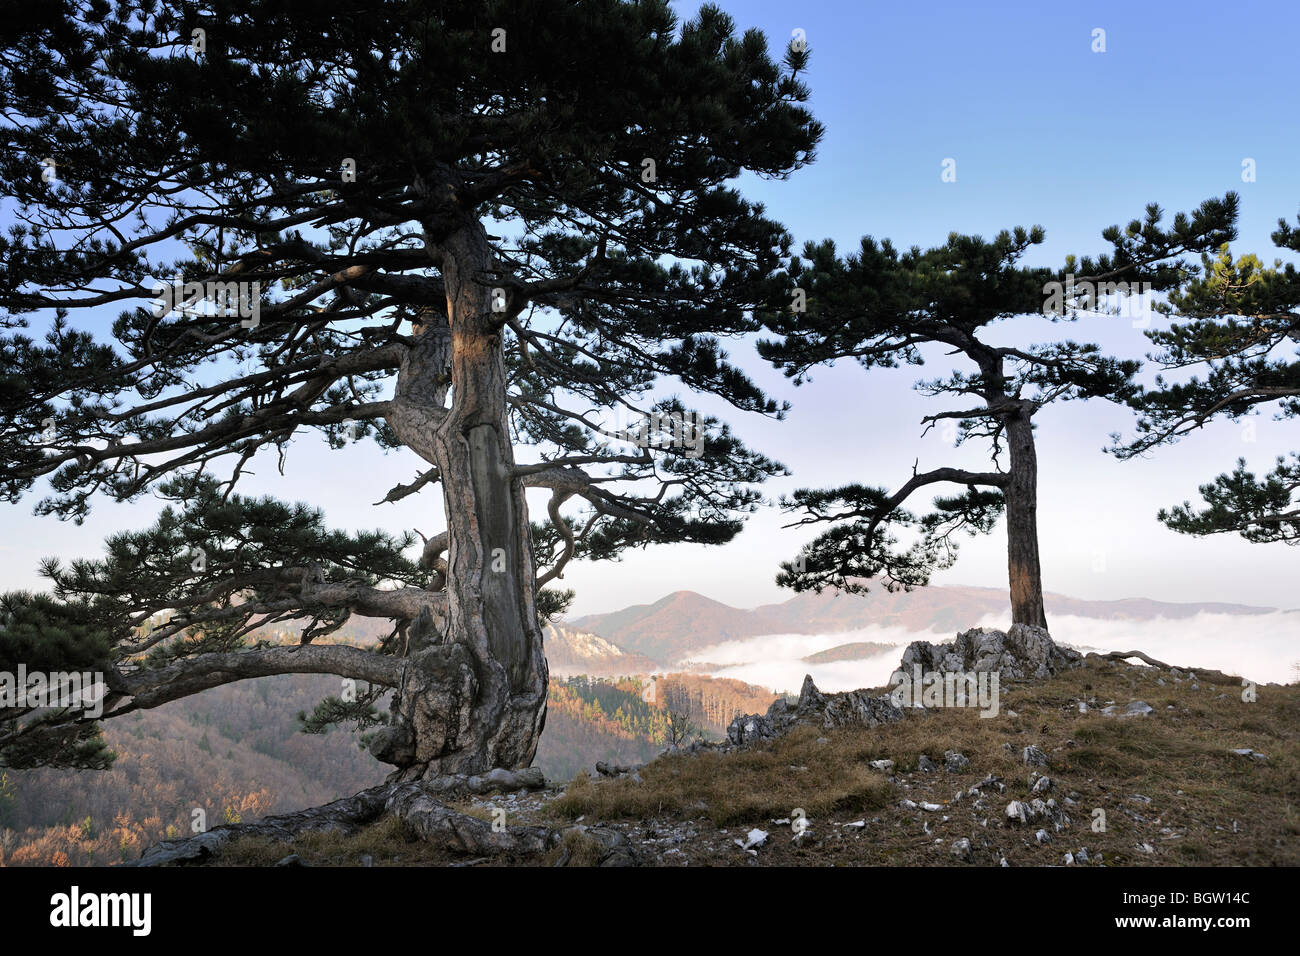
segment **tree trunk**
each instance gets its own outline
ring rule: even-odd
[[[1043,600],[1037,526],[1037,462],[1030,410],[1021,409],[1006,419],[1009,454],[1009,473],[1005,493],[1007,520],[1009,581],[1013,623],[1047,628]]]
[[[498,767],[514,769],[530,766],[545,719],[547,668],[535,604],[535,576],[523,485],[513,474],[514,462],[507,421],[505,364],[498,318],[491,310],[490,289],[474,280],[493,266],[491,251],[482,224],[471,220],[439,245],[449,321],[431,314],[417,333],[418,343],[400,369],[391,423],[401,440],[438,467],[444,494],[449,545],[447,565],[447,616],[429,649],[413,645],[407,677],[393,700],[399,726],[374,751],[379,758],[398,765],[397,779],[407,780],[447,773],[479,773]]]

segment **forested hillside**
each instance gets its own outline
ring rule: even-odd
[[[0,785],[0,865],[97,865],[131,859],[158,840],[190,833],[198,810],[206,827],[319,805],[379,783],[388,771],[359,746],[357,733],[337,728],[322,736],[299,733],[296,716],[339,688],[337,679],[308,675],[287,675],[254,682],[240,682],[113,722],[106,727],[106,740],[119,757],[110,771],[47,769],[7,773]],[[656,693],[646,693],[652,682],[645,678],[601,679],[582,676],[551,681],[547,724],[535,762],[550,779],[565,781],[599,761],[632,765],[650,760],[665,746],[669,707],[682,713],[713,736],[720,734],[733,714],[765,708],[773,695],[743,682],[673,674],[655,682]]]
[[[105,728],[107,743],[119,756],[109,771],[49,769],[7,773],[12,800],[0,802],[0,848],[5,864],[66,862],[72,865],[112,862],[137,856],[143,847],[171,835],[190,832],[196,809],[204,812],[206,827],[324,802],[380,782],[385,769],[357,746],[355,734],[340,730],[317,736],[296,732],[295,714],[312,708],[326,693],[337,693],[337,679],[302,674],[227,685],[204,694],[119,720]]]

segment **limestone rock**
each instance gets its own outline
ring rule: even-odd
[[[944,759],[945,771],[952,773],[957,773],[966,771],[970,766],[970,761],[966,756],[959,752],[950,750],[945,752]]]
[[[1005,810],[1005,816],[1008,823],[1014,823],[1025,824],[1031,821],[1035,815],[1030,805],[1022,801],[1013,800],[1007,806]]]
[[[732,721],[727,730],[728,739],[737,746],[743,746],[760,740],[771,739],[778,736],[771,723],[764,715],[740,715]]]
[[[726,734],[732,744],[740,746],[759,740],[781,736],[797,725],[810,725],[828,729],[847,727],[870,727],[903,719],[904,714],[887,695],[873,696],[863,689],[839,693],[823,693],[817,689],[810,674],[804,680],[798,700],[793,706],[780,697],[770,706],[766,715],[743,715],[733,719]]]
[[[1249,748],[1232,749],[1230,752],[1236,755],[1246,757],[1254,761],[1267,763],[1270,759],[1264,754],[1253,750]]]
[[[974,628],[957,634],[952,643],[933,644],[925,641],[916,641],[908,646],[902,657],[901,668],[906,671],[917,665],[924,672],[998,672],[1000,681],[1043,679],[1082,664],[1082,655],[1072,649],[1055,644],[1046,629],[1014,623],[1006,632],[990,628]]]
[[[1049,762],[1049,758],[1045,752],[1035,745],[1030,745],[1025,747],[1022,753],[1022,759],[1025,765],[1032,766],[1046,766]]]

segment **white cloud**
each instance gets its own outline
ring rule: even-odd
[[[1255,615],[1199,614],[1188,618],[1139,621],[1053,616],[1050,623],[1055,640],[1088,650],[1140,650],[1154,658],[1184,669],[1212,669],[1239,675],[1261,683],[1286,683],[1300,678],[1295,666],[1300,660],[1300,613],[1277,612]],[[914,632],[894,627],[875,627],[830,634],[772,634],[718,644],[695,651],[686,661],[719,665],[708,672],[713,676],[737,679],[780,692],[797,693],[805,674],[811,674],[819,689],[830,692],[885,686],[899,662],[904,647],[913,640],[937,640],[933,631]],[[811,665],[801,658],[842,644],[866,641],[894,646],[880,654],[860,660]],[[1008,621],[991,616],[979,622],[980,626],[1006,629]]]
[[[1139,650],[1158,660],[1180,668],[1208,668],[1244,677],[1262,683],[1286,683],[1300,679],[1294,665],[1300,661],[1300,612],[1275,612],[1266,614],[1240,615],[1204,613],[1182,619],[1108,620],[1054,615],[1049,622],[1053,638],[1061,642],[1106,651]],[[979,622],[984,626],[1006,627],[1006,622],[991,618]]]
[[[797,693],[805,674],[811,674],[820,690],[837,691],[883,685],[896,666],[904,646],[923,635],[897,627],[872,627],[863,629],[827,634],[771,634],[709,646],[696,651],[685,661],[725,665],[710,671],[713,676],[733,678],[781,692]],[[804,662],[803,657],[844,644],[867,642],[894,645],[879,655],[861,660],[816,664]]]

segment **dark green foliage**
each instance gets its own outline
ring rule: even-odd
[[[96,724],[66,724],[59,719],[62,715],[57,711],[50,711],[36,716],[24,722],[20,728],[17,717],[11,720],[0,720],[0,765],[18,770],[33,769],[41,767],[60,767],[76,769],[108,769],[116,757],[103,741],[100,727]]]
[[[336,725],[350,724],[359,730],[364,730],[387,723],[387,715],[375,706],[376,702],[388,689],[372,687],[358,693],[355,700],[347,701],[335,696],[328,697],[316,705],[310,713],[301,711],[296,715],[302,732],[310,734],[325,734]]]
[[[1292,544],[1300,543],[1300,510],[1294,506],[1295,494],[1300,487],[1300,455],[1292,453],[1291,460],[1279,457],[1274,469],[1261,478],[1246,469],[1246,459],[1240,459],[1231,473],[1218,476],[1212,484],[1201,485],[1199,489],[1207,507],[1198,512],[1188,503],[1159,511],[1159,519],[1177,532],[1198,535],[1235,531],[1247,540],[1256,543],[1283,542]]]
[[[916,385],[926,395],[954,396],[958,407],[924,417],[925,430],[952,421],[954,444],[980,438],[989,444],[991,468],[983,473],[944,467],[914,474],[896,491],[858,484],[827,490],[800,490],[782,503],[802,515],[795,525],[832,525],[793,561],[783,564],[777,582],[797,590],[835,588],[861,593],[877,577],[888,590],[924,585],[934,570],[950,566],[956,556],[955,532],[988,533],[1007,505],[1008,488],[1016,488],[1015,462],[1007,463],[1012,422],[1026,422],[1049,403],[1101,397],[1122,402],[1136,395],[1139,362],[1104,355],[1097,345],[1068,340],[1021,346],[993,345],[984,330],[1015,316],[1039,314],[1052,321],[1070,320],[1081,312],[1113,308],[1109,295],[1146,282],[1152,292],[1172,288],[1196,271],[1182,256],[1216,246],[1232,236],[1238,197],[1230,193],[1222,200],[1209,200],[1191,215],[1180,214],[1163,230],[1158,206],[1148,206],[1145,219],[1102,232],[1112,251],[1095,259],[1069,257],[1061,270],[1020,265],[1027,251],[1045,238],[1041,227],[1003,231],[991,240],[953,233],[941,247],[900,251],[891,242],[865,237],[856,251],[840,256],[831,240],[806,245],[803,257],[792,258],[786,275],[788,308],[763,314],[773,337],[760,343],[760,352],[799,384],[809,379],[815,366],[850,358],[867,370],[924,364],[924,348],[938,346],[972,365]],[[935,498],[931,513],[919,514],[903,507],[913,493],[936,482],[966,486],[963,493]],[[1022,499],[1034,483],[1031,461],[1023,475]],[[910,532],[903,541],[895,530]]]
[[[760,500],[754,485],[784,469],[740,443],[724,421],[702,419],[704,446],[641,447],[610,435],[607,414],[692,413],[663,383],[714,394],[741,410],[778,417],[784,410],[729,361],[723,340],[758,330],[754,309],[777,302],[790,235],[734,187],[742,172],[781,179],[811,160],[822,131],[806,108],[805,49],[774,56],[759,31],[744,32],[712,5],[682,24],[664,1],[382,0],[359,7],[341,0],[225,0],[199,7],[144,0],[53,0],[30,11],[0,55],[0,194],[15,208],[15,223],[0,240],[0,498],[13,503],[36,490],[38,512],[81,522],[96,499],[174,498],[152,529],[113,536],[101,561],[48,561],[52,598],[9,597],[18,615],[0,631],[0,645],[27,656],[49,630],[51,661],[76,652],[114,669],[178,670],[206,654],[270,654],[248,636],[260,625],[298,621],[309,644],[361,614],[392,620],[375,653],[402,654],[412,590],[446,595],[446,565],[413,560],[409,536],[331,531],[313,508],[235,494],[243,469],[261,455],[287,459],[292,439],[314,431],[342,453],[362,439],[391,450],[404,444],[389,424],[393,378],[413,352],[465,318],[448,314],[443,251],[451,237],[485,229],[492,265],[471,278],[500,291],[502,306],[487,347],[504,355],[506,404],[522,484],[553,490],[546,531],[536,531],[540,617],[561,612],[572,593],[547,588],[572,558],[609,559],[651,542],[727,542]],[[317,729],[342,716],[366,723],[369,711],[327,702],[304,722]],[[441,483],[435,466],[382,497],[391,502]],[[447,370],[421,385],[465,394]],[[226,307],[187,300],[195,283]],[[227,282],[248,285],[233,316]]]
[[[1271,268],[1252,253],[1234,257],[1226,241],[1212,254],[1204,253],[1202,273],[1171,294],[1165,311],[1180,321],[1146,333],[1159,351],[1151,357],[1167,372],[1204,367],[1203,373],[1185,377],[1157,376],[1154,386],[1132,397],[1130,403],[1139,413],[1136,437],[1126,442],[1115,434],[1112,452],[1126,459],[1175,440],[1220,418],[1236,422],[1269,408],[1280,421],[1300,416],[1300,274],[1294,264],[1276,260]],[[1196,535],[1235,532],[1251,542],[1300,542],[1300,459],[1279,458],[1274,469],[1260,478],[1247,469],[1243,458],[1232,471],[1199,488],[1205,506],[1198,511],[1188,502],[1159,512],[1159,519],[1175,531]],[[1300,232],[1282,219],[1271,239],[1280,248],[1300,252]]]

